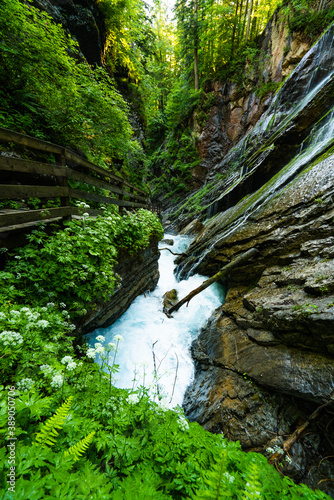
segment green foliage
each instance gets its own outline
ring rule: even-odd
[[[94,348],[75,344],[76,340],[65,333],[68,323],[69,314],[67,306],[55,295],[54,302],[43,306],[43,294],[39,294],[34,308],[6,302],[0,313],[0,342],[4,348],[0,384],[10,382],[15,389],[15,432],[16,442],[15,469],[16,482],[15,498],[8,489],[7,476],[11,458],[6,454],[7,432],[6,428],[8,393],[1,385],[0,414],[0,458],[5,467],[0,472],[0,496],[5,499],[36,500],[48,498],[65,498],[69,500],[145,499],[157,500],[201,498],[244,498],[293,499],[297,498],[326,499],[326,495],[312,491],[302,485],[296,486],[289,480],[283,479],[262,455],[242,452],[239,443],[228,442],[223,436],[209,433],[196,423],[188,423],[181,408],[169,409],[166,400],[138,385],[140,377],[135,375],[133,389],[118,389],[113,384],[113,375],[118,369],[116,357],[122,337],[118,335],[106,346],[104,336],[98,336]],[[136,247],[134,241],[126,238],[132,222],[127,214],[122,232],[113,237],[122,235],[121,244],[126,248]],[[145,211],[141,211],[140,216],[147,225],[159,227],[153,216],[145,220]],[[147,236],[137,234],[141,245],[148,241]],[[101,365],[92,361],[98,354],[102,359]],[[84,220],[85,225],[92,228],[89,220]],[[135,218],[132,225],[138,230]],[[73,399],[73,410],[69,411]]]
[[[290,32],[300,32],[311,41],[316,40],[323,32],[334,20],[334,7],[319,12],[315,11],[306,1],[302,3],[295,3],[294,7],[289,17],[289,28]]]
[[[73,396],[70,396],[61,406],[52,417],[45,422],[42,426],[39,433],[36,436],[35,440],[38,445],[43,446],[47,445],[51,446],[55,444],[58,436],[59,435],[58,430],[62,429],[63,426],[73,400]],[[74,456],[77,453],[73,452]]]
[[[79,459],[86,451],[92,441],[95,434],[95,431],[93,431],[77,443],[71,447],[70,446],[69,450],[65,451],[65,456],[66,456],[70,455],[73,459],[75,461],[79,460]],[[36,439],[37,441],[37,436]]]
[[[170,130],[174,129],[181,125],[183,129],[186,125],[202,95],[202,91],[195,91],[189,88],[188,83],[184,80],[180,79],[180,81],[175,83],[175,85],[171,93],[168,98],[166,109],[167,123]]]
[[[0,94],[2,107],[0,113],[0,125],[66,145],[74,146],[84,151],[91,160],[104,166],[114,159],[127,161],[129,154],[137,154],[138,144],[131,139],[132,133],[127,117],[128,108],[122,97],[115,89],[105,70],[101,68],[92,68],[86,63],[78,62],[77,45],[64,31],[60,25],[56,25],[50,16],[29,4],[22,3],[18,0],[3,0],[0,15],[0,30],[1,34],[0,51]]]
[[[122,248],[132,254],[143,248],[147,247],[152,236],[160,238],[162,231],[161,225],[157,217],[149,211],[141,209],[134,213],[127,213],[122,217],[116,213],[106,212],[106,217],[89,218],[86,213],[81,220],[73,220],[65,222],[65,229],[50,236],[42,229],[33,231],[29,237],[29,244],[17,250],[14,258],[8,261],[4,271],[0,272],[0,279],[3,283],[0,294],[4,302],[10,300],[26,301],[36,305],[42,300],[45,304],[51,300],[66,303],[74,317],[80,315],[83,308],[89,304],[106,299],[113,291],[117,282],[113,269],[116,262],[118,249]]]

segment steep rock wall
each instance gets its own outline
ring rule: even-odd
[[[329,403],[288,452],[293,463],[282,462],[279,467],[291,477],[333,495],[334,459],[334,431],[332,415],[334,404],[334,130],[333,96],[334,92],[333,25],[324,36],[304,57],[259,122],[219,166],[227,171],[235,163],[227,178],[213,190],[210,216],[197,237],[179,262],[181,277],[196,272],[210,276],[247,249],[254,247],[260,252],[252,261],[233,271],[224,283],[228,290],[225,304],[217,310],[192,347],[197,372],[184,400],[184,407],[188,417],[199,422],[213,432],[221,432],[231,439],[240,441],[244,449],[260,451],[265,454],[268,447],[280,446],[321,405]]]
[[[101,64],[101,60],[104,48],[105,40],[105,30],[103,18],[97,7],[96,0],[62,0],[33,0],[33,4],[39,9],[45,11],[52,16],[55,22],[62,24],[63,28],[75,39],[78,41],[83,58],[86,58],[89,64]]]

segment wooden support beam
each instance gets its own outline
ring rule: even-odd
[[[69,189],[65,187],[49,186],[36,186],[30,185],[26,186],[22,185],[0,185],[0,199],[26,199],[31,197],[46,198],[53,198],[57,197],[68,196],[69,192]]]
[[[0,171],[4,171],[25,173],[41,175],[57,176],[62,176],[66,175],[66,169],[57,165],[53,165],[35,161],[14,158],[2,156],[0,156]]]
[[[29,136],[4,128],[0,127],[0,141],[6,142],[10,142],[41,151],[59,154],[61,153],[61,146]]]

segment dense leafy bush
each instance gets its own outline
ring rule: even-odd
[[[131,254],[147,246],[151,236],[162,237],[162,229],[159,221],[155,215],[145,209],[139,209],[135,214],[128,212],[123,217],[108,210],[105,217],[90,218],[87,214],[83,214],[83,219],[64,222],[66,228],[50,236],[42,229],[33,231],[29,237],[30,243],[16,251],[0,275],[1,289],[0,294],[1,302],[12,301],[44,306],[49,302],[65,302],[70,309],[72,316],[80,315],[87,305],[107,298],[113,291],[117,282],[113,269],[117,259],[118,249],[123,248]]]
[[[61,26],[55,24],[50,16],[29,4],[23,3],[18,0],[3,0],[0,11],[0,96],[1,100],[0,125],[36,136],[81,149],[92,160],[103,166],[115,158],[127,161],[129,154],[135,154],[139,145],[131,139],[132,133],[127,117],[127,105],[121,96],[115,89],[106,72],[101,68],[94,69],[80,59],[77,44],[67,36]]]

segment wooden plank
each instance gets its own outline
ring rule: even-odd
[[[41,162],[34,161],[0,156],[0,170],[5,171],[27,173],[42,175],[59,176],[66,176],[66,168],[56,165],[52,165]]]
[[[101,175],[109,178],[116,181],[117,182],[122,182],[123,180],[121,177],[117,176],[85,159],[79,155],[68,149],[66,149],[65,152],[66,159],[72,160],[73,161],[80,165],[85,167]]]
[[[32,221],[34,222],[30,222],[14,225],[4,227],[0,227],[0,238],[7,238],[11,233],[16,231],[20,232],[25,231],[29,229],[34,229],[36,226],[40,221]],[[60,220],[62,219],[59,217],[57,218],[50,218],[43,220],[43,223],[49,223]]]
[[[127,196],[136,200],[146,202],[146,198],[140,196],[129,192],[124,191],[117,187],[111,185],[107,183],[91,177],[85,174],[76,171],[69,168],[67,168],[67,174],[68,178],[72,179],[91,185],[105,189],[113,193]]]
[[[74,189],[69,189],[69,196],[76,199],[91,201],[102,203],[117,205],[122,207],[141,208],[146,208],[146,205],[134,202],[115,199],[100,195],[94,193],[90,193]]]
[[[69,196],[69,188],[65,187],[49,186],[36,186],[8,185],[0,185],[0,199],[24,199],[32,197],[45,198],[51,198]]]
[[[45,219],[56,218],[60,218],[72,216],[79,216],[80,214],[78,207],[72,206],[66,207],[59,207],[35,210],[12,210],[7,213],[0,213],[0,228],[6,228],[9,226],[17,226],[21,224],[38,221],[44,221]],[[92,216],[103,215],[104,212],[101,210],[89,209],[87,211],[91,217]]]
[[[140,196],[130,192],[123,191],[117,187],[111,185],[96,178],[91,177],[86,174],[81,173],[67,167],[56,165],[52,165],[41,162],[34,161],[0,156],[0,170],[5,171],[27,173],[42,175],[47,175],[59,177],[67,177],[88,184],[105,189],[116,194],[122,194],[138,201],[146,202],[146,198]]]
[[[34,210],[21,210],[13,211],[9,213],[0,213],[0,227],[23,224],[53,218],[64,217],[78,214],[78,208],[69,206],[70,207],[60,207],[44,209]]]
[[[37,149],[46,152],[54,153],[58,154],[61,153],[61,147],[52,143],[38,139],[33,137],[18,133],[8,129],[0,127],[0,141],[9,142],[13,142],[20,145],[34,149]]]
[[[67,159],[71,160],[82,166],[83,166],[95,172],[100,174],[102,176],[107,177],[117,182],[122,183],[129,187],[131,187],[138,192],[146,196],[148,194],[143,190],[134,186],[126,181],[121,177],[114,174],[98,166],[83,158],[79,155],[67,149],[66,150],[65,154]]]

